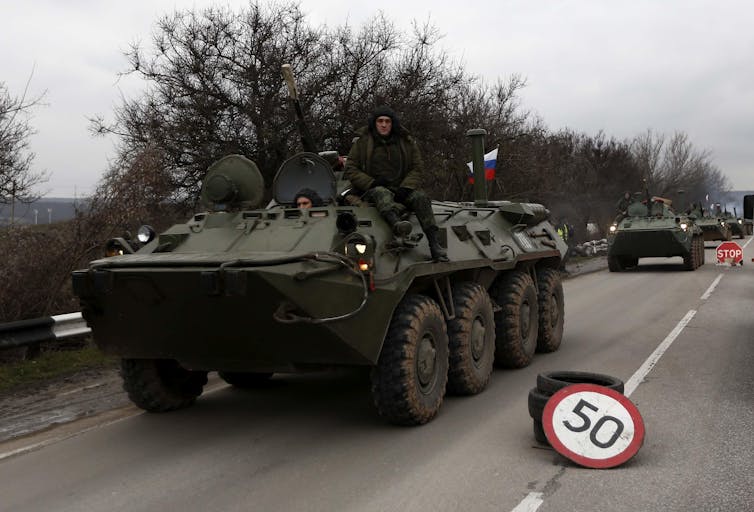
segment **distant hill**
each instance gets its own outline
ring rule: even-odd
[[[68,198],[47,198],[47,197],[30,204],[16,203],[13,215],[15,224],[42,224],[59,222],[72,219],[75,215],[76,208],[81,209],[85,208],[87,200]],[[0,204],[0,225],[8,225],[11,221],[11,204]]]

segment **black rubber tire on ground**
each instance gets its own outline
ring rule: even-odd
[[[535,419],[533,419],[533,433],[536,441],[542,444],[546,445],[550,445],[545,433],[542,422]]]
[[[392,423],[402,425],[418,425],[426,423],[436,415],[443,401],[448,377],[448,339],[445,320],[437,303],[428,297],[420,295],[408,295],[396,306],[378,361],[371,374],[371,389],[374,402],[379,414]]]
[[[633,268],[638,266],[638,262],[639,258],[633,257],[625,257],[623,261],[623,264],[625,268]]]
[[[543,392],[536,387],[529,390],[527,405],[530,417],[540,422],[541,424],[544,409],[548,400],[553,394]]]
[[[536,351],[539,322],[537,292],[531,276],[526,271],[512,271],[503,275],[499,281],[495,283],[491,292],[493,299],[501,308],[495,314],[496,346],[495,353],[495,365],[510,368],[521,368],[530,364]]]
[[[450,394],[469,395],[480,393],[486,386],[492,372],[495,354],[495,326],[492,302],[485,288],[474,282],[466,282],[453,286],[453,301],[455,317],[447,323],[449,346],[449,364],[447,390]]]
[[[266,385],[274,373],[268,372],[229,372],[221,371],[217,373],[225,382],[237,388],[244,389],[250,389]]]
[[[121,362],[121,375],[123,379],[123,387],[132,402],[139,407],[150,412],[164,412],[184,408],[193,404],[198,396],[200,396],[207,381],[207,372],[186,370],[176,360],[162,359],[132,359],[124,358]]]
[[[612,389],[620,393],[624,392],[624,383],[621,379],[608,375],[588,372],[576,371],[550,371],[537,374],[537,388],[542,395],[551,395],[568,385],[584,383],[599,385]]]
[[[537,273],[539,320],[536,352],[547,353],[556,351],[561,344],[564,325],[564,296],[560,271],[553,269],[540,269]]]
[[[610,272],[620,272],[624,270],[620,257],[608,255],[608,268]]]

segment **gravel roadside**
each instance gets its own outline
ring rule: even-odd
[[[0,396],[0,444],[14,440],[62,425],[98,415],[113,410],[132,406],[122,388],[121,380],[117,369],[101,369],[84,371],[31,388]],[[608,268],[606,257],[601,256],[585,259],[580,259],[566,264],[566,279]]]

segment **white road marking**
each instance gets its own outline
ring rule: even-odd
[[[543,497],[543,493],[539,492],[531,492],[510,512],[535,512],[543,502],[542,495]]]
[[[629,379],[625,384],[624,394],[627,398],[631,395],[646,376],[656,364],[664,353],[696,314],[696,310],[690,310],[679,322],[641,366]]]
[[[742,248],[746,248],[753,239],[754,241],[754,237],[751,237],[743,246]]]
[[[713,282],[705,292],[700,298],[701,300],[705,300],[709,298],[716,287],[722,278],[724,274],[720,274]]]

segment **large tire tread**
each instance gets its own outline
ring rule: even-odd
[[[486,290],[479,284],[469,282],[454,286],[453,299],[455,317],[448,321],[449,355],[448,392],[457,395],[470,395],[480,393],[486,386],[492,372],[495,354],[495,327],[492,303]],[[480,321],[485,329],[483,351],[475,360],[472,344],[473,327],[476,321]]]
[[[537,346],[538,324],[538,309],[537,292],[531,276],[526,271],[513,271],[504,275],[494,286],[491,294],[501,309],[495,313],[496,346],[495,355],[495,364],[502,367],[513,368],[523,368],[531,363]],[[521,330],[522,326],[521,309],[524,302],[528,303],[530,315],[528,319],[528,332],[526,336],[522,336]]]
[[[408,295],[396,308],[376,366],[372,369],[372,393],[374,402],[379,414],[392,423],[400,425],[419,425],[429,422],[439,411],[445,392],[448,374],[448,341],[445,320],[437,303],[428,297],[420,295]],[[432,334],[436,347],[436,359],[434,369],[434,380],[429,394],[422,391],[416,367],[417,347],[424,335],[428,331]]]
[[[539,325],[536,351],[543,353],[554,352],[559,348],[562,340],[564,324],[564,296],[560,271],[547,268],[538,271],[537,276],[538,293]]]
[[[207,372],[199,371],[192,371],[182,368],[175,360],[147,359],[126,359],[121,360],[121,375],[123,379],[123,387],[132,402],[139,407],[150,412],[165,412],[187,407],[193,404],[198,396],[200,396],[207,381]]]

